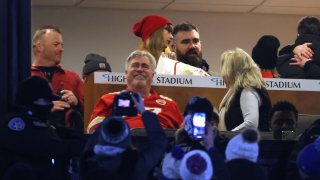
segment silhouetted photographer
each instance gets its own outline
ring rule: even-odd
[[[167,145],[167,138],[160,124],[156,114],[145,110],[144,103],[140,94],[134,94],[128,91],[124,91],[115,97],[114,103],[114,114],[105,118],[102,123],[92,135],[86,145],[84,153],[81,159],[81,179],[146,179],[147,175],[159,162],[163,156]],[[142,149],[137,149],[132,146],[131,136],[129,127],[127,123],[120,115],[135,115],[137,112],[141,113],[147,135],[146,148]]]

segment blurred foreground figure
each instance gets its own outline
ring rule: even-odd
[[[54,179],[70,179],[68,172],[70,158],[80,156],[83,146],[82,133],[68,129],[63,129],[55,127],[48,122],[49,115],[53,105],[53,101],[56,99],[48,82],[42,78],[34,76],[28,78],[20,83],[17,90],[14,111],[1,118],[0,131],[0,179],[22,179],[37,179],[41,180]]]
[[[122,116],[108,116],[91,136],[86,145],[84,153],[81,159],[81,179],[85,180],[98,179],[115,179],[119,180],[126,179],[147,179],[148,174],[160,161],[164,154],[167,144],[167,138],[155,113],[150,112],[145,109],[144,102],[140,94],[136,97],[132,94],[132,98],[139,113],[141,114],[147,135],[146,142],[146,148],[138,149],[132,146],[131,136],[128,124]]]

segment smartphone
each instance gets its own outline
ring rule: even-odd
[[[195,113],[194,114],[192,119],[193,129],[193,137],[197,139],[201,139],[205,133],[206,116],[206,114],[202,112],[197,112]]]
[[[294,138],[294,131],[290,130],[283,130],[282,132],[281,130],[282,136],[282,140],[293,140]]]

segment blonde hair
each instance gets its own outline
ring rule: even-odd
[[[261,75],[259,67],[257,65],[250,56],[250,55],[240,48],[236,48],[235,50],[229,50],[224,52],[221,56],[221,76],[227,79],[227,82],[230,88],[232,88],[236,89],[241,87],[242,88],[248,88],[252,87],[261,88],[265,88],[265,83]]]
[[[257,65],[253,60],[250,55],[240,48],[236,48],[235,50],[229,50],[222,53],[221,58],[221,75],[224,79],[229,87],[227,94],[226,103],[225,101],[227,107],[231,100],[233,95],[237,89],[242,88],[253,88],[253,87],[261,89],[266,87],[265,81],[263,79],[261,74],[260,69]]]
[[[165,26],[164,26],[158,29],[154,32],[152,34],[147,40],[140,45],[139,50],[145,50],[149,52],[153,55],[157,62],[161,54],[164,50],[164,41],[163,32],[165,28]]]

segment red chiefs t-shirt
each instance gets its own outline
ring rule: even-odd
[[[179,109],[175,101],[169,98],[162,95],[159,95],[156,91],[152,90],[150,96],[146,98],[143,98],[146,110],[153,112],[157,115],[161,125],[164,129],[177,129],[183,121],[183,118]],[[93,110],[93,114],[91,116],[87,129],[87,133],[92,133],[102,122],[106,117],[112,114],[112,109],[114,97],[120,92],[116,92],[103,95],[96,104]],[[124,117],[128,124],[131,129],[136,128],[144,128],[143,122],[141,118],[141,113],[136,116],[130,116],[132,117],[126,116]]]

